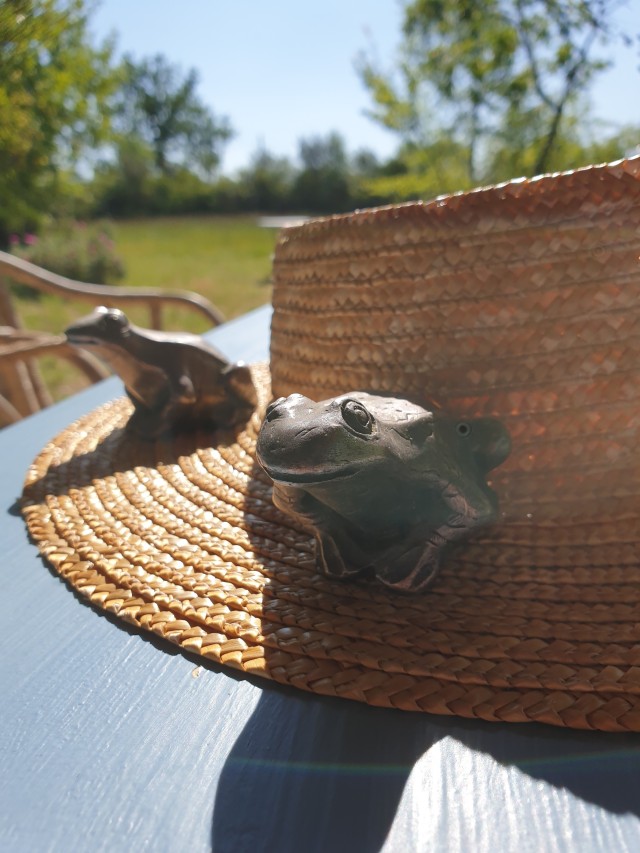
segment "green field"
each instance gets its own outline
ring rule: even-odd
[[[275,230],[259,227],[254,218],[204,217],[132,221],[117,223],[114,228],[117,248],[124,260],[127,270],[126,285],[159,287],[165,289],[192,290],[205,296],[217,305],[228,319],[270,301],[271,258],[277,234]]]
[[[253,217],[184,217],[121,221],[113,224],[116,247],[126,266],[126,277],[119,285],[129,287],[150,287],[176,291],[194,291],[208,298],[230,319],[270,301],[271,295],[270,281],[271,261],[277,235],[276,229],[261,228]],[[18,310],[24,325],[28,328],[60,333],[72,321],[90,310],[86,303],[76,303],[45,296],[37,300],[18,298]],[[42,371],[56,398],[60,399],[83,385],[83,380],[62,361],[46,358],[41,361]],[[165,313],[165,328],[203,332],[208,324],[199,315],[173,310]],[[130,317],[142,326],[147,324],[146,313],[141,308]]]

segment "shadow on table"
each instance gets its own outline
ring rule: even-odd
[[[359,853],[379,850],[393,822],[406,781],[417,758],[431,743],[411,725],[395,725],[390,737],[389,712],[350,702],[313,698],[290,689],[270,687],[264,690],[258,705],[233,748],[220,776],[214,811],[212,850],[221,853],[260,849],[291,853],[304,850]]]
[[[446,733],[469,748],[486,754],[503,765],[515,767],[532,778],[543,781],[559,789],[565,789],[576,797],[612,813],[640,815],[640,735],[631,733],[583,732],[533,723],[529,724],[487,723],[482,721],[460,720],[451,721],[446,718],[438,718],[436,725],[446,729]]]
[[[345,700],[312,697],[289,688],[268,686],[228,757],[220,777],[213,814],[212,849],[218,853],[241,853],[258,849],[295,853],[299,850],[368,853],[380,850],[392,826],[407,780],[416,762],[440,739],[448,737],[495,760],[613,813],[640,815],[640,736],[623,734],[582,733],[535,724],[499,724],[378,709]]]

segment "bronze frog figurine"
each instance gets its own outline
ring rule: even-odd
[[[295,517],[315,534],[319,565],[330,578],[345,578],[369,571],[388,587],[405,592],[423,591],[435,576],[445,551],[481,526],[495,520],[498,509],[497,497],[486,482],[486,474],[505,460],[510,451],[510,437],[501,422],[487,417],[461,421],[401,399],[354,392],[317,403],[297,393],[269,405],[256,445],[259,462],[274,481],[273,500],[277,507]]]
[[[127,428],[142,438],[154,439],[170,429],[209,425],[213,427],[229,427],[248,419],[257,403],[257,396],[249,368],[242,364],[231,364],[221,353],[198,336],[186,333],[170,333],[143,329],[131,324],[124,313],[117,309],[100,307],[65,330],[69,343],[94,351],[119,375],[134,406]]]

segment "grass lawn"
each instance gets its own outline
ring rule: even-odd
[[[261,228],[252,217],[211,217],[156,218],[117,222],[113,226],[117,251],[125,262],[126,278],[119,284],[129,287],[150,287],[171,290],[192,290],[208,298],[230,319],[270,301],[271,295],[270,285],[271,259],[277,236],[276,229]],[[17,307],[25,327],[59,333],[75,319],[89,312],[90,308],[86,303],[69,302],[44,295],[40,300],[18,299]],[[41,362],[42,371],[57,400],[83,386],[84,380],[61,360],[43,358]],[[198,315],[180,309],[164,312],[165,328],[201,332],[206,330],[206,321]],[[149,325],[144,310],[129,314],[132,320],[141,325]]]
[[[147,286],[175,290],[192,290],[210,299],[230,319],[269,301],[271,294],[269,284],[272,255],[277,234],[276,230],[259,227],[253,218],[219,217],[196,217],[130,221],[117,223],[114,227],[117,248],[126,265],[127,276],[123,283],[129,286]]]

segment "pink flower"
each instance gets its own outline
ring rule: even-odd
[[[20,239],[18,235],[16,234],[11,234],[9,237],[9,243],[11,247],[16,246],[20,244]]]
[[[37,238],[34,234],[26,233],[23,238],[25,246],[26,245],[35,245],[37,242]]]

